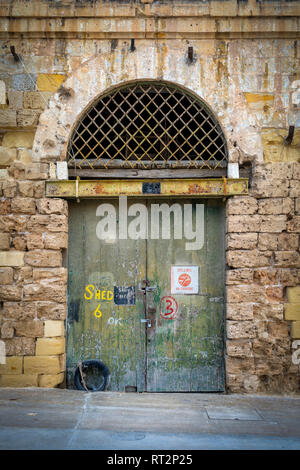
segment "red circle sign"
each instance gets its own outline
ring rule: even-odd
[[[181,286],[185,287],[190,285],[191,281],[191,278],[189,274],[185,273],[182,273],[178,278],[178,282]]]
[[[164,319],[167,319],[172,320],[176,318],[176,316],[178,309],[178,304],[176,300],[172,297],[170,296],[166,296],[161,299],[159,308],[160,312],[160,316]]]

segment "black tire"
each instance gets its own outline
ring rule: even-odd
[[[94,386],[91,388],[87,383],[87,389],[92,392],[99,391],[104,391],[108,384],[109,380],[110,372],[108,368],[102,361],[98,360],[87,360],[82,362],[82,369],[83,375],[87,369],[92,367],[98,369],[99,375],[103,377],[100,385]],[[74,376],[74,384],[77,390],[86,391],[81,379],[81,375],[80,373],[79,366],[77,366]]]

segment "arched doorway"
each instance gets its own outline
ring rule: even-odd
[[[97,199],[70,203],[68,310],[67,358],[68,384],[72,387],[74,370],[78,362],[87,359],[100,359],[107,364],[111,372],[110,390],[124,391],[128,386],[140,391],[224,391],[224,206],[220,199],[193,199],[188,192],[181,198],[171,191],[168,197],[163,197],[160,181],[151,179],[142,181],[143,194],[133,193],[127,201],[126,193],[112,191],[116,182],[112,179],[110,198],[106,199],[99,190]],[[227,164],[227,146],[221,127],[208,106],[193,94],[172,84],[152,81],[131,83],[111,90],[100,97],[82,113],[74,127],[68,147],[68,165],[77,177],[88,169],[91,176],[113,169],[122,172],[129,168],[145,171],[158,170],[178,171],[225,168]]]
[[[133,168],[146,169],[156,168],[207,169],[226,168],[228,157],[226,141],[220,124],[206,103],[190,91],[168,82],[151,81],[135,82],[114,88],[103,95],[89,106],[82,114],[75,126],[69,144],[67,154],[69,168],[78,170],[91,169]]]

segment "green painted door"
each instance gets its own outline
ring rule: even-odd
[[[138,391],[224,391],[224,205],[218,200],[150,200],[128,201],[128,208],[134,203],[143,204],[148,224],[147,238],[139,239],[130,227],[131,238],[118,237],[120,219],[118,215],[119,201],[110,199],[106,201],[84,200],[79,203],[71,202],[69,206],[70,220],[68,264],[69,268],[68,294],[67,355],[68,386],[72,387],[75,367],[79,361],[92,358],[100,359],[107,364],[111,372],[109,390],[124,391],[126,386],[136,387]],[[97,225],[100,219],[96,216],[97,206],[105,203],[112,204],[116,214],[116,238],[100,239],[97,235]],[[158,212],[158,218],[154,218],[152,208],[164,204],[170,208],[169,219]],[[128,216],[128,225],[138,219]],[[145,233],[145,227],[138,226],[139,231]],[[197,225],[198,215],[201,223]],[[195,236],[197,230],[202,232]]]
[[[140,280],[145,278],[146,258],[146,240],[99,240],[96,235],[97,225],[99,218],[95,214],[100,201],[83,200],[79,203],[69,203],[69,216],[68,291],[67,345],[67,369],[68,385],[72,387],[75,368],[79,361],[90,359],[100,359],[109,367],[111,374],[109,389],[114,390],[124,390],[126,385],[136,386],[140,389],[144,390],[145,352],[145,325],[139,320],[145,317],[143,300],[136,295],[136,299],[128,299],[132,304],[122,304],[122,299],[116,300],[121,304],[117,306],[111,298],[115,287],[131,288],[135,288]],[[118,201],[106,201],[116,207],[117,212]],[[133,290],[128,288],[129,294]]]
[[[203,201],[204,235],[202,249],[186,250],[187,239],[169,239],[149,240],[147,244],[147,278],[157,289],[153,292],[147,292],[147,307],[150,303],[147,314],[152,326],[147,329],[147,391],[224,391],[224,366],[223,362],[224,320],[224,241],[223,206],[217,200]],[[198,294],[190,294],[188,290],[184,293],[172,293],[170,287],[172,266],[177,268],[178,275],[184,282],[185,270],[193,276],[191,268],[196,267],[198,272]],[[196,203],[191,200],[184,200],[184,204],[191,204],[195,220]],[[171,234],[175,232],[171,222]]]

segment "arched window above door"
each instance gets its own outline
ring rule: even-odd
[[[86,109],[74,127],[69,144],[67,154],[69,169],[136,168],[145,170],[149,169],[166,168],[204,169],[227,168],[228,152],[224,134],[216,118],[205,102],[184,88],[166,82],[148,81],[131,83],[117,87],[102,95]]]

